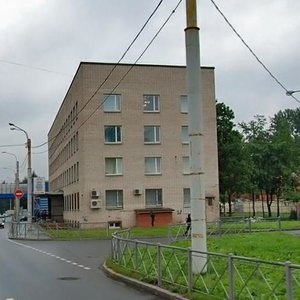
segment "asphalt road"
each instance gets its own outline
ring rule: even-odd
[[[149,294],[144,293],[122,283],[111,279],[106,276],[100,268],[110,252],[110,241],[101,240],[97,241],[17,241],[8,239],[6,229],[0,229],[0,300],[69,300],[92,300],[96,299],[107,300],[157,300],[162,298]]]

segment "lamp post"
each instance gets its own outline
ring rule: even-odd
[[[27,185],[27,208],[28,214],[27,219],[30,224],[32,220],[32,179],[31,160],[31,141],[26,131],[12,123],[9,123],[11,131],[12,130],[16,130],[24,132],[26,136],[27,141],[28,159],[28,166]]]
[[[287,92],[286,90],[286,95],[289,96],[291,96],[295,93],[300,92],[300,90],[288,90]]]
[[[6,154],[14,156],[16,160],[16,165],[15,182],[15,192],[18,188],[19,190],[19,162],[16,155],[13,153],[5,151],[2,151],[3,154]],[[15,196],[15,221],[18,222],[19,220],[19,216],[20,200],[19,198]]]

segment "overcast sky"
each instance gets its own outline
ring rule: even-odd
[[[22,180],[27,173],[26,138],[24,132],[10,131],[8,123],[12,122],[27,131],[34,147],[47,141],[47,135],[77,68],[81,61],[105,62],[117,62],[159,2],[158,0],[0,0],[0,150],[16,154],[20,163],[20,176]],[[201,66],[215,66],[216,94],[217,100],[231,107],[235,114],[237,123],[242,121],[249,122],[255,115],[260,114],[270,117],[280,110],[298,107],[299,103],[290,97],[286,96],[284,91],[254,58],[230,28],[212,4],[211,0],[198,0],[198,24],[200,28]],[[214,0],[221,10],[259,58],[287,89],[300,89],[300,0]],[[165,27],[139,62],[146,64],[162,64],[185,65],[185,44],[184,39],[185,17],[185,0],[183,0]],[[144,31],[122,62],[133,63],[141,53],[177,4],[179,0],[165,0]],[[48,177],[47,145],[32,149],[32,168],[40,176]],[[0,181],[14,181],[15,160],[13,156],[0,153]]]

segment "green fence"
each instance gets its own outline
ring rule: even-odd
[[[300,265],[287,263],[272,262],[244,257],[215,253],[194,251],[190,249],[152,243],[130,239],[129,231],[123,231],[112,236],[112,259],[117,264],[137,275],[140,280],[147,282],[183,295],[192,294],[195,300],[195,295],[199,295],[199,299],[213,299],[258,299],[262,300],[273,299],[300,299]],[[197,270],[198,264],[194,264],[199,258],[203,261],[201,269]]]

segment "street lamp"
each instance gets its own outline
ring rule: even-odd
[[[286,95],[289,96],[291,96],[295,93],[300,92],[300,90],[288,90],[287,92],[286,90]]]
[[[14,156],[16,160],[16,165],[15,182],[15,192],[18,188],[19,190],[19,162],[16,155],[13,153],[5,151],[2,151],[3,154],[6,154]],[[18,222],[19,220],[19,216],[20,200],[19,198],[15,196],[15,221]]]
[[[25,133],[27,141],[28,159],[28,172],[27,179],[28,177],[27,184],[27,204],[28,216],[27,218],[29,223],[31,223],[32,219],[32,179],[31,160],[31,141],[26,131],[12,123],[10,123],[8,124],[12,127],[9,129],[14,130],[22,131],[24,133]]]

